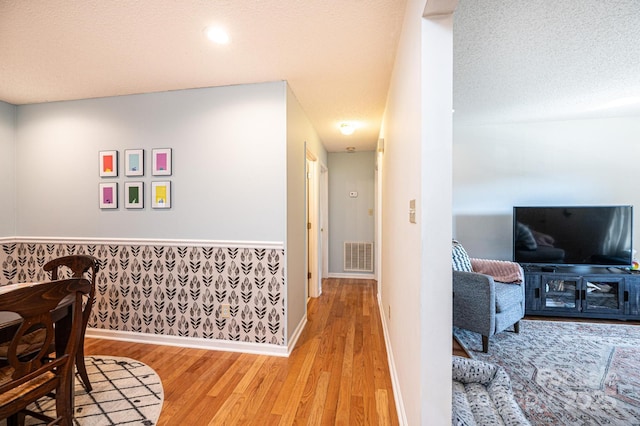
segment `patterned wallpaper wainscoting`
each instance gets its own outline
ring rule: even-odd
[[[1,284],[48,280],[41,267],[49,260],[71,254],[90,254],[99,259],[100,267],[96,282],[96,297],[89,328],[202,339],[277,345],[285,345],[284,331],[285,315],[284,250],[280,248],[263,248],[225,247],[201,245],[98,244],[4,242],[0,254],[2,269]],[[230,304],[230,318],[223,318],[221,309],[222,304]]]

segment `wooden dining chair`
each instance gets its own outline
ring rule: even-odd
[[[46,263],[43,267],[44,271],[51,272],[51,280],[57,280],[69,276],[76,278],[84,277],[89,279],[91,283],[91,288],[86,301],[84,302],[82,327],[79,346],[76,355],[76,367],[86,391],[91,393],[92,387],[87,373],[84,356],[84,341],[87,325],[90,318],[95,296],[95,285],[97,273],[99,270],[99,264],[95,257],[88,255],[70,255],[54,259]]]
[[[7,366],[0,368],[0,419],[6,419],[9,426],[23,422],[26,415],[48,422],[48,424],[71,425],[73,417],[73,388],[74,376],[73,371],[75,355],[78,347],[82,323],[82,296],[90,293],[91,284],[88,280],[80,278],[69,279],[25,285],[17,284],[6,286],[0,290],[0,311],[14,312],[19,315],[22,319],[9,343],[7,355]],[[54,311],[61,301],[67,297],[75,298],[71,315],[71,325],[66,336],[66,344],[63,351],[54,355],[50,352],[50,346],[54,339]],[[52,393],[56,396],[56,419],[26,409],[33,402]],[[38,352],[22,352],[23,340],[37,331],[45,334]]]

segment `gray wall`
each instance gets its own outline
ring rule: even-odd
[[[375,195],[374,191],[375,181],[375,152],[341,153],[328,153],[329,188],[329,273],[349,273],[344,271],[343,253],[345,241],[360,242],[374,242],[374,223]],[[350,191],[359,193],[356,198],[350,197]]]
[[[287,174],[286,178],[287,192],[286,227],[286,240],[285,253],[287,254],[285,267],[287,272],[287,339],[291,336],[306,315],[307,285],[307,244],[306,211],[307,206],[305,170],[306,166],[306,156],[305,147],[312,151],[319,159],[326,159],[326,151],[298,101],[292,91],[287,89]]]
[[[454,236],[461,241],[472,256],[510,260],[512,255],[512,207],[516,205],[580,205],[625,204],[635,205],[635,224],[640,224],[640,193],[637,189],[639,176],[638,172],[640,117],[609,118],[470,126],[454,125],[454,155],[453,192]],[[637,231],[633,247],[638,248],[639,239]]]
[[[16,198],[15,185],[15,129],[16,107],[0,101],[0,195],[3,199],[0,203],[0,238],[15,235],[15,202]]]
[[[286,121],[286,82],[269,83],[189,90],[22,106],[18,107],[17,179],[18,205],[17,236],[50,237],[192,239],[283,242],[285,237]],[[167,210],[150,209],[150,181],[169,179],[172,183],[172,208]],[[150,176],[151,148],[173,148],[173,175],[168,177]],[[123,177],[124,149],[145,148],[146,174],[141,178]],[[123,208],[123,185],[125,181],[145,181],[145,209],[129,210]],[[98,174],[99,150],[118,150],[120,155],[119,178],[100,178]],[[116,210],[99,210],[98,205],[98,183],[118,181],[120,207]]]

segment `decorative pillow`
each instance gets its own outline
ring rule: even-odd
[[[466,251],[458,241],[454,240],[452,242],[452,269],[458,271],[473,272],[470,259]]]

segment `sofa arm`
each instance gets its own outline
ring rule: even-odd
[[[453,271],[453,325],[462,328],[479,333],[485,336],[491,336],[495,330],[495,284],[492,276],[471,272]]]

